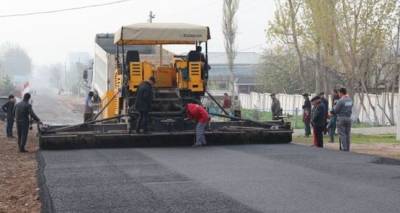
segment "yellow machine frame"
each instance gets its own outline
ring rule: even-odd
[[[160,36],[156,39],[147,39],[143,38],[137,34],[129,34],[130,38],[124,37],[124,26],[115,35],[117,39],[113,41],[117,46],[120,45],[160,45],[160,66],[156,67],[148,61],[143,61],[129,62],[127,66],[129,70],[129,80],[127,84],[130,92],[135,93],[140,83],[148,79],[153,75],[156,79],[156,83],[155,88],[176,88],[182,91],[187,91],[193,93],[204,93],[205,89],[205,81],[203,80],[205,63],[200,61],[188,61],[181,58],[176,58],[168,65],[162,65],[162,44],[193,44],[197,46],[201,42],[206,42],[206,55],[207,53],[207,41],[210,39],[208,27],[189,25],[176,24],[168,25],[159,24],[155,25],[140,24],[127,27],[137,29],[147,33],[149,37]],[[108,106],[103,113],[103,118],[108,118],[118,115],[123,107],[120,95],[114,96],[123,87],[124,81],[122,73],[123,64],[121,68],[117,68],[114,74],[114,83],[111,90],[107,91],[102,100],[102,106]],[[165,35],[165,30],[171,31]],[[172,28],[164,28],[169,25]],[[121,64],[117,62],[116,64]]]

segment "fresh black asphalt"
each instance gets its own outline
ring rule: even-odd
[[[189,212],[294,212],[336,212],[341,213],[364,212],[400,212],[400,163],[371,156],[345,153],[290,144],[283,145],[255,145],[221,146],[194,148],[183,148],[97,149],[57,151],[41,151],[39,155],[41,192],[45,212]]]

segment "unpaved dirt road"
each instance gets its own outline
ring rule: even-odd
[[[35,112],[41,119],[44,123],[49,124],[75,124],[79,123],[83,121],[83,108],[84,98],[80,98],[72,97],[65,95],[58,95],[53,91],[39,90],[36,95],[32,96],[33,104],[33,108]]]
[[[0,213],[33,213],[40,212],[40,206],[38,186],[36,177],[37,167],[36,157],[37,141],[33,133],[31,131],[27,146],[28,153],[19,153],[18,151],[16,139],[9,139],[5,137],[4,128],[4,123],[0,121],[0,201]]]
[[[9,139],[5,137],[4,127],[4,123],[0,121],[0,213],[17,213],[24,212],[31,213],[40,212],[41,206],[39,198],[39,190],[37,182],[37,169],[36,152],[38,149],[38,141],[36,137],[36,130],[30,131],[27,146],[28,153],[19,153],[17,147],[17,139]],[[81,122],[82,118],[82,98],[77,98],[66,96],[59,96],[50,90],[43,89],[38,91],[37,95],[32,96],[34,112],[46,123],[53,124],[72,124]],[[14,125],[14,132],[16,130]]]

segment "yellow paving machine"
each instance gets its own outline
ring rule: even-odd
[[[112,77],[104,81],[106,85],[101,93],[99,110],[92,121],[74,125],[58,126],[45,125],[39,127],[39,134],[40,148],[45,149],[119,147],[168,146],[191,145],[194,141],[194,123],[185,119],[184,105],[188,103],[201,103],[201,99],[205,96],[213,100],[223,113],[211,115],[224,118],[224,121],[216,122],[211,121],[206,132],[207,141],[209,145],[228,144],[261,143],[290,143],[292,136],[292,130],[289,123],[283,120],[264,122],[258,122],[229,115],[207,90],[208,72],[212,71],[208,63],[208,42],[211,37],[209,28],[205,26],[179,23],[141,23],[120,27],[114,35],[115,56],[113,64],[115,68],[111,73],[99,74]],[[140,83],[152,76],[156,78],[156,83],[153,88],[154,94],[149,126],[151,133],[147,134],[138,134],[133,131],[138,115],[134,108],[137,89]],[[183,55],[174,55],[162,48],[166,45],[191,45],[193,50]],[[135,46],[149,46],[154,50],[152,55],[141,54],[139,50],[135,50]]]

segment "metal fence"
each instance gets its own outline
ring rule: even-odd
[[[384,93],[379,95],[373,94],[363,95],[365,109],[361,104],[360,94],[354,95],[353,120],[365,123],[379,125],[390,125],[389,119],[393,119],[396,123],[399,115],[398,111],[399,107],[399,95],[397,94],[393,95]],[[271,102],[270,93],[257,93],[253,92],[249,94],[238,94],[242,109],[255,110],[263,112],[271,112]],[[303,114],[302,106],[304,102],[302,95],[275,94],[279,100],[284,114],[289,114],[294,116]],[[393,103],[393,114],[392,116],[390,108],[392,101],[392,97],[394,98]],[[329,100],[331,103],[331,99],[329,96]],[[375,108],[375,115],[373,108]],[[369,102],[370,99],[371,105]]]

